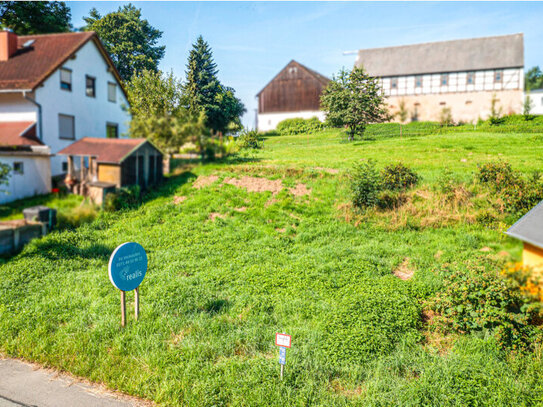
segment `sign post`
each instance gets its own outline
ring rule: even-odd
[[[280,378],[283,379],[284,371],[284,367],[286,363],[286,348],[291,348],[291,336],[284,333],[276,333],[275,339],[275,343],[279,348],[279,362],[281,367],[280,374]]]
[[[145,251],[142,246],[134,242],[129,242],[120,245],[115,249],[110,258],[108,266],[108,271],[110,280],[115,287],[121,291],[121,324],[124,328],[126,324],[126,292],[135,290],[135,319],[138,320],[139,314],[139,287],[145,276],[147,269],[147,256]]]

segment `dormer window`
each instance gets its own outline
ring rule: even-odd
[[[72,89],[72,71],[69,69],[65,68],[61,68],[60,71],[60,88],[67,91],[71,91]]]

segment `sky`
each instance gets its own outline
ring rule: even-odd
[[[197,37],[201,34],[212,48],[215,61],[218,65],[220,82],[233,88],[248,110],[242,121],[249,127],[254,127],[257,104],[256,95],[292,58],[330,78],[342,68],[352,68],[356,55],[343,53],[364,48],[384,47],[427,42],[518,33],[524,33],[525,69],[538,65],[543,68],[543,3],[533,2],[166,2],[156,1],[151,2],[132,2],[136,7],[141,8],[143,17],[163,33],[160,44],[166,46],[165,56],[158,67],[164,71],[171,71],[180,78],[184,78],[188,54]],[[90,9],[94,6],[102,15],[115,10],[128,2],[67,2],[72,12],[72,21],[75,28],[83,26]]]

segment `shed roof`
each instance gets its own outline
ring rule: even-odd
[[[98,163],[105,163],[120,164],[134,151],[144,144],[149,142],[144,138],[115,139],[111,138],[97,138],[85,137],[75,142],[58,152],[59,155],[86,156],[95,157]]]
[[[0,122],[0,146],[40,146],[44,144],[36,136],[36,122],[24,121],[26,122]]]
[[[541,201],[507,230],[505,233],[509,236],[516,238],[522,241],[543,249],[543,201]]]
[[[516,68],[524,66],[524,56],[523,33],[517,34],[436,42],[423,43],[419,44],[359,50],[355,66],[362,67],[372,76],[381,77],[433,73],[467,71],[507,68]]]
[[[126,95],[120,76],[113,62],[95,32],[79,32],[17,36],[18,50],[6,61],[0,62],[0,90],[33,90],[44,81],[84,45],[91,40],[95,43],[119,83],[122,90]],[[25,47],[24,44],[29,42],[33,40],[32,44]]]

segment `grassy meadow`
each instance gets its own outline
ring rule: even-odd
[[[543,405],[543,361],[540,347],[525,353],[500,349],[493,336],[484,331],[472,334],[444,333],[433,330],[425,314],[426,303],[444,289],[443,277],[468,267],[499,271],[506,263],[520,260],[521,243],[506,238],[502,232],[514,219],[503,216],[490,225],[475,220],[492,197],[484,195],[452,204],[438,199],[435,186],[446,172],[460,183],[472,179],[479,163],[502,159],[526,174],[543,167],[543,135],[469,132],[347,142],[338,131],[328,130],[314,134],[267,137],[263,149],[247,158],[181,168],[159,189],[148,194],[140,208],[113,213],[101,213],[97,219],[74,230],[58,231],[31,243],[19,254],[0,265],[0,353],[54,367],[136,396],[155,401],[159,406],[314,406],[412,406]],[[359,214],[349,207],[348,170],[362,158],[373,158],[380,166],[400,161],[416,170],[423,177],[405,210]],[[132,316],[133,293],[128,293],[128,326],[120,328],[120,296],[107,277],[108,258],[116,246],[127,241],[140,242],[148,252],[149,269],[141,288],[141,315],[136,324]],[[284,381],[279,380],[278,348],[273,344],[275,331],[292,334],[292,348],[288,350]],[[251,192],[262,187],[255,178],[261,178],[273,191]],[[413,277],[403,281],[393,273],[399,269]]]

